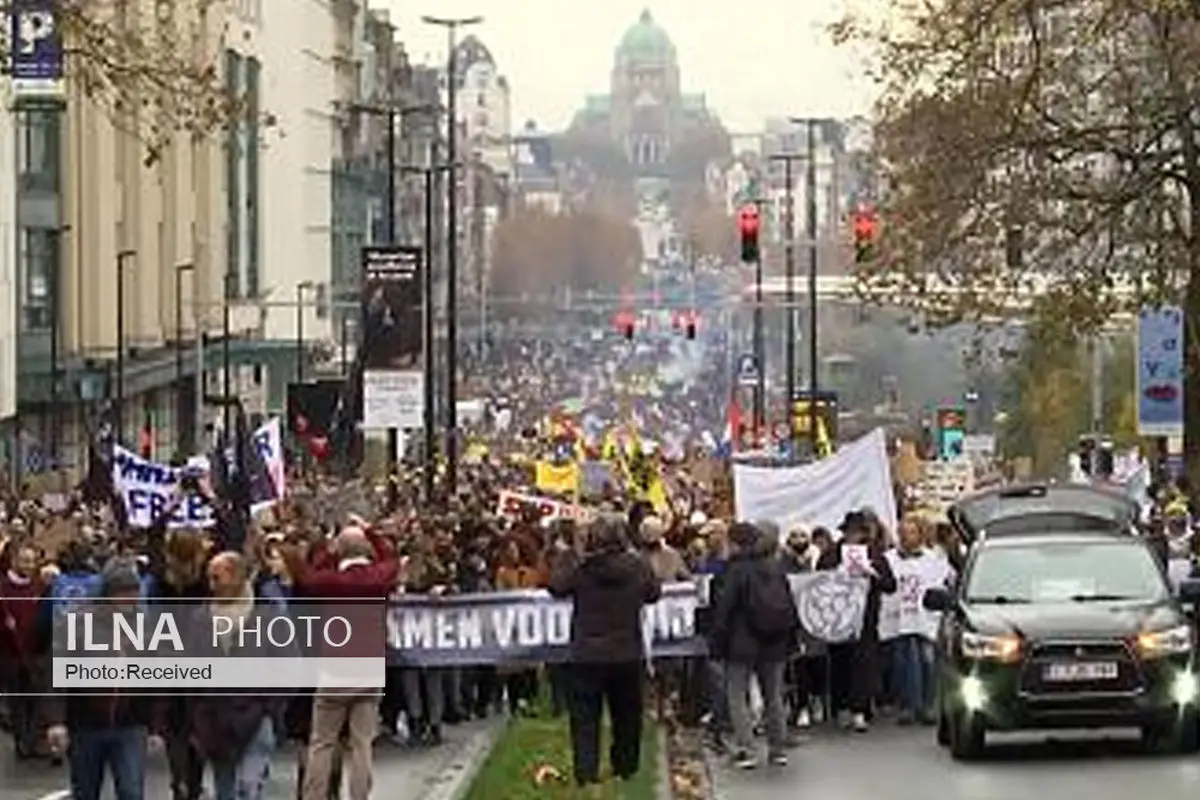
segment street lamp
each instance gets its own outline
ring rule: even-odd
[[[116,261],[117,277],[116,339],[117,351],[116,356],[115,429],[115,440],[121,442],[123,438],[125,413],[124,404],[125,387],[124,382],[126,336],[125,325],[125,294],[126,260],[136,257],[136,250],[123,250],[118,252]]]
[[[816,139],[818,131],[818,120],[811,118],[790,118],[791,123],[803,123],[806,127],[806,234],[809,241],[809,260],[807,282],[809,301],[809,360],[810,364],[809,385],[810,392],[809,405],[809,435],[814,454],[818,451],[818,414],[816,397],[819,385],[818,308],[817,304],[818,264],[816,185]],[[789,294],[791,291],[791,279],[789,270]]]
[[[349,107],[351,111],[385,117],[387,121],[386,154],[388,165],[387,177],[388,187],[386,200],[387,230],[388,243],[393,246],[398,245],[397,216],[397,126],[408,116],[418,114],[435,114],[439,106],[430,102],[406,107],[353,104]],[[389,474],[393,474],[398,466],[396,452],[399,448],[399,431],[395,429],[388,429],[387,453]],[[432,267],[428,260],[424,269],[427,275]]]
[[[457,347],[457,218],[458,192],[456,168],[458,123],[457,116],[457,64],[456,51],[458,30],[483,23],[483,16],[448,18],[422,15],[422,22],[446,28],[448,47],[447,65],[448,135],[448,169],[447,236],[448,240],[447,259],[447,349],[446,360],[448,385],[447,389],[446,484],[450,493],[454,492],[457,479],[457,416],[456,411]]]
[[[305,292],[315,288],[314,281],[306,280],[297,283],[296,288],[296,361],[295,380],[298,385],[304,381],[305,356],[304,351],[304,324]]]
[[[433,278],[432,269],[434,253],[434,181],[437,174],[451,169],[450,163],[423,167],[403,166],[403,171],[408,174],[419,174],[423,176],[424,208],[423,256],[425,264],[422,277],[423,308],[424,372],[423,444],[424,450],[423,489],[426,500],[431,501],[433,497],[436,468],[434,458],[435,448],[435,410],[434,327]]]
[[[190,431],[185,431],[182,423],[185,415],[184,366],[183,315],[183,273],[194,273],[194,263],[184,263],[175,266],[175,364],[176,418],[176,432],[178,455],[190,452]]]

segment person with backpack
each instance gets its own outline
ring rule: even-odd
[[[784,679],[786,663],[800,629],[799,616],[792,595],[785,566],[777,553],[777,542],[750,523],[740,522],[730,528],[729,539],[732,549],[722,588],[713,613],[711,639],[715,657],[725,662],[727,699],[734,737],[734,764],[741,769],[752,769],[760,763],[754,752],[754,738],[749,698],[752,678],[757,680],[763,698],[768,748],[768,762],[776,766],[787,765],[787,750],[791,744],[787,737],[784,701]]]

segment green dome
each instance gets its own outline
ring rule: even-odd
[[[649,60],[658,61],[673,58],[675,54],[674,46],[665,30],[654,21],[649,11],[644,9],[637,23],[631,26],[623,35],[617,50],[618,59],[635,60]]]

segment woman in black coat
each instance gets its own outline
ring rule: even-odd
[[[858,641],[831,645],[829,649],[832,710],[843,724],[861,732],[868,731],[873,700],[882,693],[883,659],[878,627],[882,595],[896,592],[897,582],[884,555],[886,546],[884,530],[872,516],[863,512],[849,512],[839,527],[843,534],[841,542],[824,553],[818,563],[818,569],[839,569],[842,565],[842,554],[844,545],[864,544],[868,547],[869,581],[861,634]]]

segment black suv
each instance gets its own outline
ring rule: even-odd
[[[936,648],[938,741],[960,760],[980,755],[988,730],[1140,727],[1145,740],[1190,753],[1200,749],[1195,625],[1182,606],[1200,601],[1200,582],[1187,580],[1173,596],[1162,566],[1146,542],[1132,532],[1136,506],[1122,495],[1090,487],[1036,485],[993,490],[959,501],[948,515],[970,548],[962,576],[954,588],[927,590],[924,607],[943,613]]]

